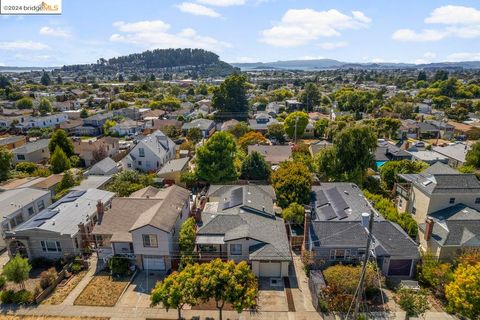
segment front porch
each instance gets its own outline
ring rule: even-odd
[[[209,261],[213,259],[219,258],[223,260],[228,260],[228,255],[227,246],[223,240],[223,236],[197,236],[196,244],[197,242],[196,250],[198,254],[199,261]]]

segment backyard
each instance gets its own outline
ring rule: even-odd
[[[130,278],[126,277],[117,279],[112,279],[110,275],[102,272],[101,274],[94,276],[89,283],[75,300],[74,305],[95,306],[114,306],[129,283]]]

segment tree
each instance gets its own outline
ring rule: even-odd
[[[110,135],[112,133],[112,129],[118,124],[113,120],[110,119],[106,120],[103,126],[103,133],[106,135]]]
[[[168,125],[164,127],[163,131],[165,135],[172,139],[174,139],[178,138],[181,134],[181,130],[179,129],[174,125]]]
[[[153,176],[149,174],[143,174],[133,170],[124,170],[114,175],[113,180],[106,188],[109,191],[114,192],[120,197],[128,197],[131,193],[153,184]]]
[[[248,109],[248,104],[246,96],[246,80],[247,82],[246,75],[234,74],[225,78],[220,87],[216,88],[213,95],[212,102],[213,107],[217,109],[221,112],[230,113],[237,116],[246,113]]]
[[[194,218],[190,217],[182,223],[179,234],[179,245],[181,257],[180,265],[180,269],[182,269],[187,265],[193,262],[193,257],[195,248],[196,230],[196,223]]]
[[[449,75],[448,71],[444,70],[437,70],[433,78],[433,82],[439,81],[443,81],[447,80]]]
[[[470,319],[480,319],[480,262],[478,258],[469,263],[467,262],[463,262],[459,264],[453,274],[453,281],[446,285],[445,289],[445,293],[448,303],[448,309]]]
[[[16,101],[15,106],[19,109],[29,109],[33,108],[33,102],[31,98],[27,97],[24,97]]]
[[[47,86],[49,86],[52,82],[50,77],[48,73],[44,71],[43,72],[43,73],[40,81],[42,85]]]
[[[41,115],[43,116],[52,111],[52,103],[46,98],[42,98],[38,106],[38,109]]]
[[[304,213],[305,211],[303,206],[298,204],[298,203],[293,202],[286,208],[282,210],[282,218],[287,221],[292,223],[299,224],[303,223],[304,219]]]
[[[243,136],[239,138],[238,143],[241,149],[245,151],[247,151],[249,145],[257,145],[257,144],[261,145],[265,145],[267,144],[267,140],[260,132],[254,131],[250,131]]]
[[[315,83],[310,82],[305,84],[305,87],[299,97],[300,100],[305,107],[307,111],[309,110],[313,110],[313,106],[314,107],[320,104],[321,96],[321,94],[318,87]]]
[[[71,165],[70,161],[64,152],[60,147],[61,146],[56,146],[56,147],[53,153],[50,158],[50,163],[52,172],[55,173],[61,173],[65,171],[66,170],[70,169]]]
[[[80,118],[85,119],[83,118],[88,118],[89,115],[87,109],[83,108],[82,109],[80,112]]]
[[[312,181],[312,176],[310,171],[304,164],[291,161],[287,161],[280,164],[280,168],[273,172],[271,180],[272,180],[272,185],[276,192],[278,205],[282,208],[286,208],[291,203],[295,202],[301,204],[307,204],[310,200],[310,196]]]
[[[476,168],[480,168],[480,142],[475,142],[475,143],[471,145],[471,149],[467,152],[466,157],[466,165],[475,167]]]
[[[124,82],[124,78],[123,74],[120,73],[118,76],[118,82]]]
[[[422,70],[421,72],[420,70],[417,76],[417,82],[420,81],[427,81],[427,77],[426,72]]]
[[[236,138],[238,139],[243,136],[251,130],[246,122],[239,122],[233,126],[229,128],[228,128],[227,132],[231,134]]]
[[[241,178],[249,180],[268,180],[270,176],[271,171],[270,167],[261,154],[256,151],[254,151],[246,157],[242,164],[241,169]]]
[[[267,127],[267,136],[269,139],[273,139],[277,141],[278,143],[283,144],[285,141],[285,130],[283,125],[279,123],[273,123]]]
[[[222,320],[222,312],[226,303],[231,304],[235,310],[239,313],[248,308],[252,308],[256,306],[256,300],[258,293],[257,281],[252,271],[245,261],[236,264],[231,260],[225,263],[218,258],[207,263],[200,265],[201,273],[203,276],[201,284],[201,297],[205,302],[211,298],[215,300],[216,307],[219,312],[219,319]]]
[[[10,173],[12,157],[12,153],[4,147],[2,147],[4,146],[0,147],[0,181],[3,181],[8,179]]]
[[[309,120],[308,115],[304,112],[298,111],[289,114],[284,121],[284,125],[285,131],[290,138],[295,139],[302,137]]]
[[[237,149],[235,142],[232,136],[225,132],[216,132],[205,144],[205,145],[198,148],[196,153],[197,159],[196,173],[199,179],[201,179],[211,183],[216,183],[232,181],[237,179],[237,173],[235,169],[234,162]]]
[[[394,299],[399,305],[406,313],[407,317],[418,317],[425,313],[429,308],[428,296],[428,292],[423,289],[417,292],[404,288],[400,288],[397,292]]]
[[[430,286],[433,290],[436,296],[444,299],[445,285],[452,280],[452,265],[449,263],[439,261],[437,257],[429,253],[422,256],[421,263],[419,266],[418,275],[418,279],[424,284]]]
[[[63,85],[63,80],[59,74],[56,79],[57,84],[61,85],[62,83]]]
[[[7,77],[3,75],[0,75],[0,89],[5,89],[11,85],[11,84]]]
[[[187,304],[193,306],[198,303],[199,289],[199,284],[197,272],[199,268],[198,265],[191,265],[178,272],[174,272],[160,282],[158,282],[152,291],[150,298],[152,307],[161,303],[165,307],[167,311],[171,308],[176,308],[178,313],[178,320],[182,319],[181,311],[183,306]]]
[[[172,111],[180,109],[181,105],[181,101],[176,98],[171,96],[166,96],[168,97],[164,97],[161,101],[160,99],[159,104],[160,109],[170,111]]]
[[[128,103],[125,101],[112,101],[109,106],[110,110],[116,110],[126,108],[128,107]]]
[[[321,138],[325,137],[326,130],[328,127],[330,122],[329,120],[325,118],[322,118],[317,121],[316,122],[314,128],[316,137]]]
[[[391,190],[396,182],[398,182],[398,174],[414,174],[419,173],[427,168],[428,166],[425,162],[419,161],[401,160],[396,161],[390,161],[386,163],[379,169],[381,178],[385,184],[388,190]]]
[[[29,278],[29,273],[31,269],[31,265],[28,262],[28,258],[23,258],[18,254],[6,264],[4,265],[2,273],[8,280],[20,285],[21,289],[25,289],[24,281]]]
[[[188,140],[192,142],[193,144],[197,144],[203,137],[202,131],[198,128],[194,127],[189,129],[186,136]]]
[[[67,157],[74,155],[74,148],[73,144],[71,140],[67,135],[65,131],[61,129],[57,129],[52,135],[48,146],[50,153],[53,154],[57,146],[64,152]]]
[[[56,189],[56,192],[59,193],[64,190],[68,189],[74,186],[75,186],[75,180],[73,176],[70,172],[67,171],[63,176],[62,179],[58,185]]]

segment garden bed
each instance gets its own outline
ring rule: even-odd
[[[130,282],[130,277],[126,277],[118,279],[112,279],[109,274],[101,273],[101,274],[94,276],[77,298],[74,303],[74,305],[94,306],[114,306]]]
[[[49,297],[42,302],[42,304],[51,305],[56,305],[61,304],[70,293],[78,284],[83,278],[86,275],[87,271],[83,271],[71,277],[62,285],[63,280],[56,288]]]
[[[0,315],[0,320],[109,320],[109,318],[103,317],[79,317],[57,316],[37,316],[17,315]]]

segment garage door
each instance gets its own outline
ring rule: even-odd
[[[144,270],[153,270],[164,271],[165,269],[165,261],[164,257],[156,256],[144,256],[143,259],[143,264]]]
[[[388,275],[393,276],[410,276],[410,272],[412,260],[408,259],[401,259],[397,260],[390,260],[389,264],[389,268]]]
[[[260,265],[260,269],[259,276],[262,277],[280,277],[281,275],[281,263],[277,262],[261,262]]]

